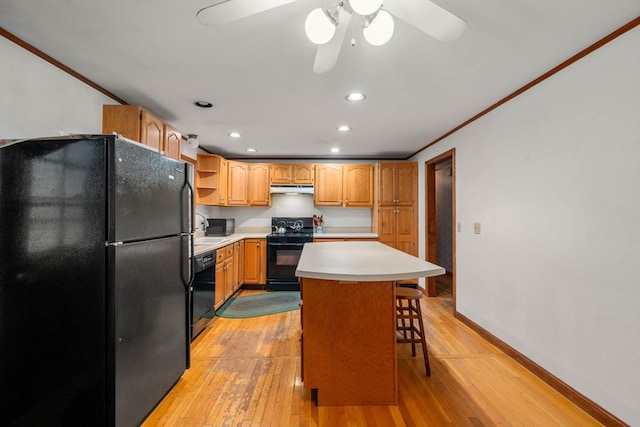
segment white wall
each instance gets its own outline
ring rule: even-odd
[[[456,216],[463,229],[457,235],[457,307],[458,311],[627,423],[640,426],[640,247],[640,28],[636,28],[416,156],[420,166],[421,217],[424,217],[424,162],[451,148],[456,148]],[[424,257],[424,226],[421,220],[420,249]],[[481,235],[472,234],[475,222],[481,223]]]
[[[102,104],[118,104],[117,102],[5,38],[0,36],[0,139],[30,138],[73,133],[100,133],[102,129]]]

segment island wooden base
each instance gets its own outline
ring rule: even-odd
[[[302,375],[305,389],[312,389],[318,405],[396,405],[398,400],[395,318],[395,281],[371,282],[347,282],[301,278],[302,310],[301,316],[303,329],[302,346]]]

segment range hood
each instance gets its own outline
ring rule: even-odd
[[[311,185],[272,185],[270,188],[270,192],[273,194],[313,194],[315,188]]]

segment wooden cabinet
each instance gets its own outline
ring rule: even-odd
[[[314,164],[273,164],[270,166],[271,172],[271,176],[270,183],[276,185],[312,185],[314,181]]]
[[[372,165],[368,164],[317,164],[315,170],[314,206],[322,206],[363,207],[372,207],[374,204],[374,193],[373,189],[374,175],[374,170]]]
[[[220,156],[207,154],[197,154],[195,194],[196,204],[222,206],[226,205],[227,189],[227,168],[228,164],[227,160]]]
[[[214,299],[215,303],[215,309],[218,309],[225,301],[231,297],[237,288],[233,286],[236,280],[234,262],[234,245],[232,244],[216,250],[216,258],[215,295]]]
[[[376,191],[375,204],[372,214],[372,229],[378,234],[380,242],[415,256],[418,256],[418,238],[417,234],[418,226],[417,211],[418,207],[417,196],[417,184],[418,174],[416,162],[386,162],[376,164]]]
[[[248,201],[249,206],[271,206],[270,181],[270,165],[261,163],[248,163],[249,170],[248,191],[249,192]]]
[[[224,257],[225,280],[224,279],[225,287],[225,300],[229,299],[233,294],[237,288],[237,270],[235,269],[234,256],[235,253],[234,244],[231,244],[224,247],[225,259]]]
[[[245,239],[244,260],[244,284],[266,284],[266,264],[267,260],[266,247],[266,239]]]
[[[159,118],[138,105],[103,105],[102,130],[103,133],[111,133],[115,132],[129,139],[140,142],[151,147],[156,151],[169,155],[173,158],[179,158],[181,135],[170,126]]]
[[[374,176],[374,170],[372,165],[368,164],[359,164],[355,165],[343,165],[343,206],[348,207],[372,207],[374,203],[374,194],[373,190]]]
[[[226,266],[224,262],[225,254],[224,248],[219,248],[216,252],[215,285],[214,302],[214,309],[216,310],[220,308],[224,303],[226,299],[225,298],[226,293],[225,289],[226,279]]]
[[[249,176],[248,171],[249,169],[246,163],[234,161],[228,161],[228,179],[227,192],[228,190],[227,203],[228,206],[244,206],[248,205],[248,190]]]
[[[398,397],[395,316],[395,282],[363,282],[353,281],[345,282],[317,279],[301,278],[301,316],[303,336],[301,340],[301,350],[302,378],[305,389],[315,389],[316,405],[396,405]]]
[[[338,164],[317,164],[315,168],[314,201],[314,206],[342,206],[343,195],[342,174],[342,165]]]
[[[181,160],[181,147],[182,137],[181,133],[169,125],[165,123],[163,129],[163,146],[162,150],[166,156],[177,160]]]
[[[241,241],[234,243],[234,267],[236,279],[235,286],[235,290],[239,289],[244,283],[244,278],[245,274],[244,271],[245,267],[244,263],[245,249],[245,243],[243,239]]]

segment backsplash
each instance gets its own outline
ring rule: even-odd
[[[360,229],[368,232],[371,228],[371,208],[314,207],[313,202],[313,195],[300,194],[296,195],[272,194],[272,207],[222,207],[201,205],[197,205],[197,211],[212,218],[235,218],[236,230],[241,232],[264,231],[270,229],[272,217],[278,216],[301,217],[306,216],[310,217],[314,214],[323,215],[325,222],[325,229],[331,228],[342,229]]]

